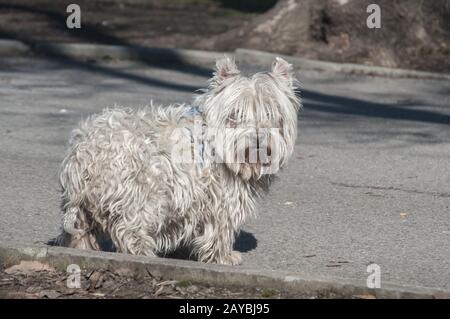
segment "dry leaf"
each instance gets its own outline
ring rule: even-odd
[[[157,286],[175,285],[176,283],[177,285],[178,281],[172,280],[166,280],[168,281],[164,281],[157,284]]]
[[[369,294],[364,294],[362,295],[354,295],[355,298],[362,299],[376,299],[376,296]]]
[[[20,264],[7,268],[4,272],[7,274],[22,273],[36,272],[43,271],[54,271],[54,268],[46,264],[36,261],[21,261]]]
[[[164,286],[163,285],[159,287],[159,290],[158,288],[154,294],[156,296],[160,295],[164,289]]]
[[[61,294],[54,290],[42,290],[42,291],[38,293],[38,297],[42,298],[55,299],[61,296]]]

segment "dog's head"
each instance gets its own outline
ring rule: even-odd
[[[226,57],[217,61],[214,76],[210,79],[208,88],[203,94],[199,96],[197,102],[204,115],[207,128],[211,132],[210,137],[215,138],[214,147],[215,157],[220,159],[235,174],[239,174],[246,180],[253,178],[258,179],[264,174],[276,173],[286,162],[293,150],[297,133],[297,112],[302,103],[296,93],[296,81],[292,74],[292,66],[281,58],[276,58],[270,71],[257,73],[249,77],[243,76],[232,59]]]

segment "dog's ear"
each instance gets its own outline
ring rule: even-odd
[[[234,77],[240,74],[240,72],[237,67],[234,61],[234,59],[232,59],[227,56],[224,57],[216,61],[216,68],[214,74],[213,72],[213,77],[210,81],[211,86],[217,86],[227,79]]]
[[[278,78],[285,81],[290,85],[292,85],[293,81],[292,73],[293,71],[292,65],[283,59],[279,57],[276,57],[276,58],[272,65],[272,74],[273,74]]]

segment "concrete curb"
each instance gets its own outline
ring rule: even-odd
[[[277,54],[254,50],[246,49],[237,49],[235,53],[236,59],[242,63],[247,63],[253,65],[261,65],[265,66],[270,65],[277,56],[284,58],[297,69],[304,70],[314,70],[341,73],[350,74],[372,76],[403,78],[434,79],[443,80],[450,80],[450,74],[443,74],[411,70],[387,68],[383,67],[368,66],[348,63],[338,63],[313,60],[290,56],[281,55]]]
[[[187,64],[211,67],[218,58],[223,57],[224,53],[204,51],[181,49],[149,48],[145,47],[129,47],[113,45],[83,44],[84,43],[48,43],[44,44],[37,44],[35,47],[38,52],[47,52],[56,53],[67,57],[89,59],[102,59],[106,58],[128,60],[141,60],[152,61],[153,64],[165,64],[169,63],[178,64]]]
[[[77,43],[42,43],[29,45],[17,40],[0,40],[0,56],[4,57],[11,56],[21,56],[35,52],[55,54],[72,58],[95,59],[109,58],[113,59],[138,60],[150,61],[154,64],[181,64],[194,65],[211,68],[217,59],[224,56],[224,52],[203,51],[197,50],[136,47],[131,47],[112,45]],[[294,67],[303,70],[314,70],[359,75],[404,78],[450,80],[450,74],[446,74],[409,70],[367,66],[355,64],[320,61],[253,50],[239,48],[234,52],[228,52],[227,54],[234,55],[239,62],[257,65],[270,65],[276,56],[280,56],[292,63]]]
[[[30,52],[30,47],[24,43],[19,41],[13,40],[4,39],[0,39],[0,55],[1,57],[14,56],[21,56],[26,54]]]
[[[153,276],[159,276],[165,279],[180,280],[186,280],[193,283],[233,287],[250,287],[276,289],[311,296],[350,298],[360,295],[371,295],[377,298],[441,298],[450,299],[450,291],[417,287],[403,287],[385,284],[379,289],[370,289],[354,282],[312,277],[303,275],[271,271],[258,271],[241,267],[233,267],[205,264],[193,261],[150,257],[113,253],[88,251],[42,245],[26,246],[18,244],[8,244],[0,243],[0,263],[10,266],[18,263],[22,260],[37,260],[47,263],[56,268],[65,271],[70,264],[77,264],[85,271],[102,268],[103,269],[127,271],[133,274],[150,272]]]
[[[0,57],[21,56],[34,53],[43,54],[50,54],[56,56],[78,59],[105,59],[138,60],[149,61],[156,65],[161,64],[177,64],[203,66],[210,68],[218,58],[223,57],[224,53],[220,52],[179,49],[153,48],[141,47],[130,47],[114,45],[93,44],[81,43],[44,43],[28,44],[16,40],[0,39]]]

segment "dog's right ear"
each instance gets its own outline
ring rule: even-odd
[[[240,72],[237,67],[235,63],[234,59],[232,59],[227,56],[216,61],[216,68],[214,74],[213,72],[213,77],[210,81],[210,84],[212,87],[216,87],[223,83],[224,81],[228,79],[236,76],[240,74]]]

